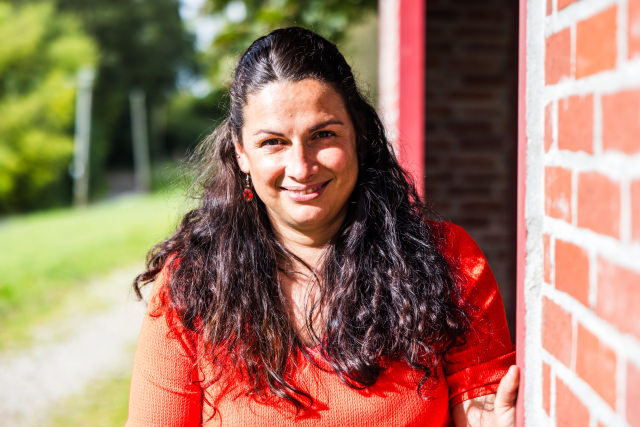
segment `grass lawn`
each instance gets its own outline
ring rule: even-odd
[[[127,196],[93,205],[83,209],[64,209],[13,217],[0,222],[0,328],[0,349],[28,343],[31,328],[55,317],[56,311],[69,296],[82,293],[82,288],[87,280],[110,272],[116,269],[137,264],[142,268],[145,255],[153,244],[168,236],[178,222],[181,214],[186,211],[185,199],[180,190],[149,195]]]

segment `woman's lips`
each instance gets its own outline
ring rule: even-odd
[[[280,187],[287,193],[288,197],[295,201],[301,202],[306,201],[312,200],[320,196],[330,181],[330,180],[323,183],[316,184],[312,185],[300,186],[296,186]]]

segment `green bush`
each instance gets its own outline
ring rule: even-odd
[[[20,7],[0,2],[0,99],[0,212],[13,212],[41,206],[51,199],[50,195],[53,190],[65,177],[72,157],[76,75],[82,67],[95,65],[96,50],[91,39],[84,35],[78,23],[70,17],[56,13],[51,3],[41,2]]]

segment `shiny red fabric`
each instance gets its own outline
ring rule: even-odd
[[[472,327],[466,338],[466,343],[450,350],[438,366],[438,380],[423,388],[423,398],[417,394],[417,383],[422,375],[401,362],[392,362],[374,385],[362,390],[353,389],[342,383],[334,373],[318,368],[300,354],[295,360],[297,367],[293,380],[314,397],[313,408],[296,417],[288,405],[276,400],[272,403],[259,402],[244,393],[241,378],[210,383],[204,390],[202,386],[215,376],[215,370],[202,359],[195,359],[202,344],[198,337],[184,330],[170,313],[162,310],[168,278],[165,270],[157,279],[138,342],[131,384],[128,426],[196,426],[200,425],[245,426],[342,426],[444,426],[451,425],[450,408],[466,400],[496,392],[499,381],[516,359],[509,335],[503,304],[493,275],[480,249],[463,229],[451,223],[441,223],[447,242],[442,250],[456,268],[461,296],[472,322]],[[323,367],[321,359],[311,349],[312,357]]]

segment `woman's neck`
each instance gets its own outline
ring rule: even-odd
[[[300,259],[298,260],[294,259],[292,267],[296,271],[303,273],[310,273],[307,268],[311,268],[314,273],[319,269],[322,263],[322,259],[326,246],[327,245],[310,245],[305,242],[301,242],[288,240],[281,240],[286,249]]]
[[[309,233],[294,229],[272,222],[273,229],[276,236],[282,243],[286,249],[299,259],[291,259],[292,263],[280,277],[281,289],[287,301],[287,307],[292,323],[302,343],[308,346],[313,346],[317,343],[315,337],[309,333],[307,324],[309,311],[320,296],[317,280],[317,274],[321,268],[326,249],[337,230],[329,229],[319,230],[315,233]],[[322,310],[318,310],[313,314],[312,325],[316,336],[321,335],[323,329]]]
[[[281,224],[272,220],[272,226],[277,239],[280,240],[287,250],[304,262],[306,266],[312,268],[314,271],[321,266],[323,254],[327,246],[338,230],[339,226],[322,228],[311,231],[294,229]],[[294,260],[295,270],[301,271],[307,269],[300,265]]]

